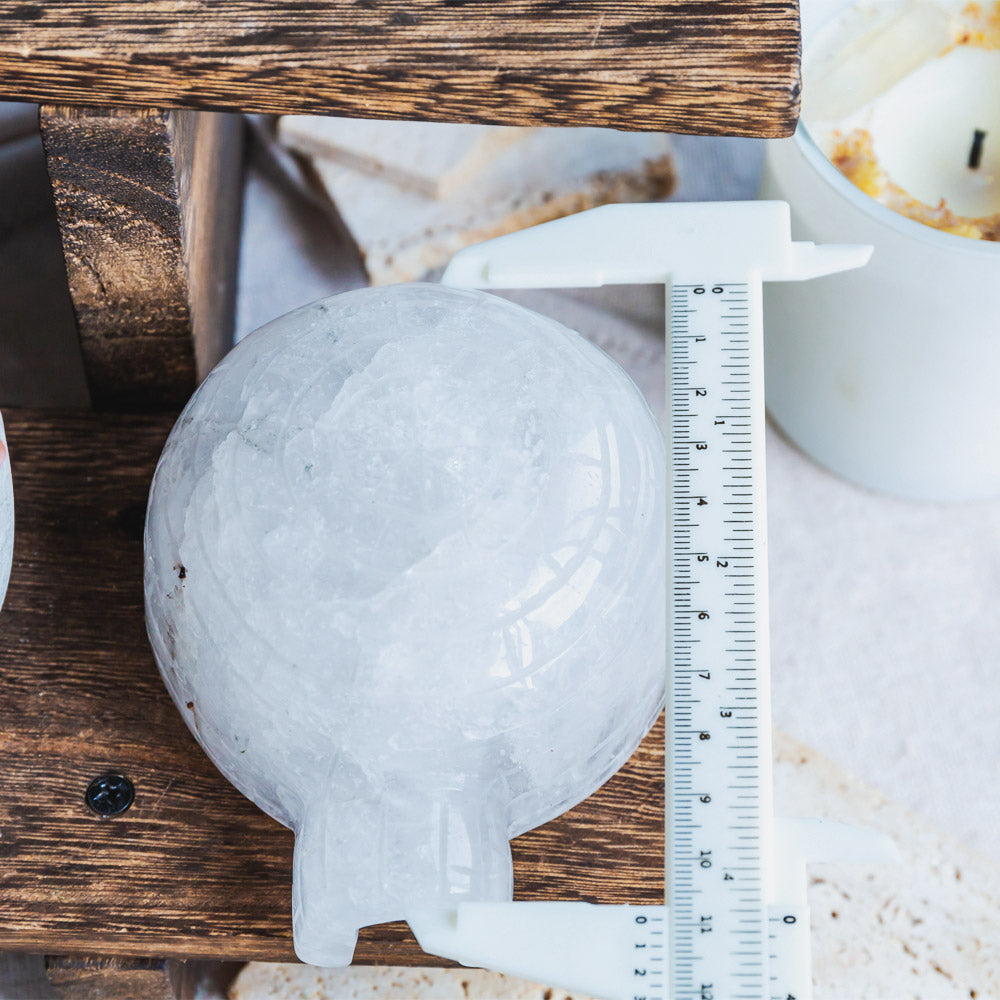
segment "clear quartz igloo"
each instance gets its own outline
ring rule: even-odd
[[[662,706],[665,671],[665,455],[662,435],[638,390],[616,364],[575,332],[495,296],[426,284],[349,292],[298,310],[262,328],[236,347],[193,396],[167,442],[153,482],[147,519],[145,581],[148,630],[164,680],[193,732],[226,778],[295,834],[293,917],[296,952],[306,962],[330,966],[350,963],[359,927],[462,901],[511,898],[510,838],[550,819],[590,794],[627,760]]]

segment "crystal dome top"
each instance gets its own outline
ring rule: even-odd
[[[665,673],[665,457],[662,436],[638,390],[612,360],[567,328],[491,295],[426,284],[353,291],[315,304],[270,323],[237,346],[195,393],[168,440],[153,482],[147,521],[145,583],[149,634],[165,681],[195,735],[223,773],[246,795],[295,831],[294,916],[296,951],[305,961],[323,965],[349,964],[358,927],[464,899],[511,898],[509,838],[553,817],[591,793],[627,759],[660,710]]]

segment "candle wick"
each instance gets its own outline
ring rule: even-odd
[[[974,170],[979,168],[981,164],[984,144],[987,132],[979,129],[975,129],[968,159],[968,168]]]

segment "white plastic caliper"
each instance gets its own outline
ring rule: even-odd
[[[448,285],[483,288],[591,287],[607,284],[663,283],[667,288],[669,521],[666,801],[666,906],[591,905],[573,902],[462,903],[457,910],[412,914],[408,920],[422,948],[429,953],[615,1000],[805,1000],[812,995],[805,865],[811,861],[896,859],[894,845],[882,835],[823,820],[775,820],[773,814],[768,632],[761,285],[764,280],[803,280],[864,265],[871,248],[792,242],[788,205],[777,202],[609,205],[495,239],[457,253],[441,280]]]

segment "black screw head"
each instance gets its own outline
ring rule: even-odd
[[[113,773],[107,773],[94,779],[86,790],[86,804],[95,812],[104,817],[110,817],[124,812],[132,805],[135,795],[134,785],[126,776]]]

